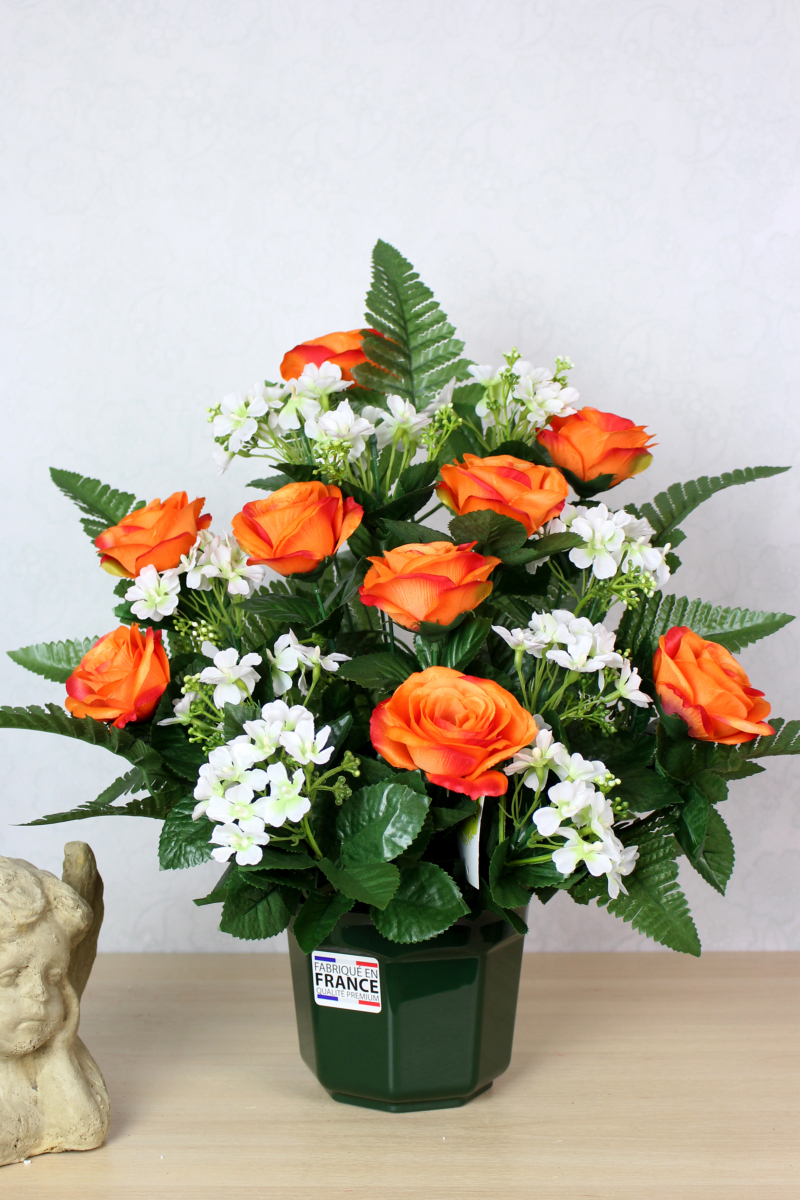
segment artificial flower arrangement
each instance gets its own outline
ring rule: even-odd
[[[2,708],[3,726],[49,731],[95,743],[127,760],[128,769],[95,800],[30,824],[127,814],[160,820],[160,866],[179,869],[214,859],[226,865],[218,884],[198,904],[221,903],[221,929],[241,939],[271,938],[290,924],[302,950],[312,951],[348,911],[360,906],[385,938],[405,944],[432,939],[461,918],[490,910],[524,933],[530,897],[545,904],[560,890],[582,905],[594,901],[661,944],[697,955],[699,939],[677,879],[680,856],[722,894],[733,869],[734,847],[719,808],[732,781],[760,772],[759,758],[800,752],[800,722],[767,721],[771,709],[733,654],[793,618],[665,595],[691,510],[716,492],[786,470],[762,466],[674,485],[640,508],[613,505],[617,487],[650,465],[652,441],[632,420],[579,405],[565,358],[552,370],[534,367],[513,350],[498,369],[471,364],[433,296],[396,249],[377,243],[365,328],[303,342],[284,356],[278,380],[226,398],[211,413],[217,466],[224,471],[235,457],[264,459],[272,473],[247,485],[266,494],[241,506],[228,533],[214,533],[202,503],[181,492],[147,503],[81,475],[53,469],[53,481],[83,511],[83,526],[116,584],[118,627],[100,638],[34,645],[10,653],[15,662],[67,688],[66,707]]]

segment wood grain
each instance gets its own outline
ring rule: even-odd
[[[650,954],[557,954],[525,956],[513,1065],[488,1093],[461,1109],[393,1115],[339,1105],[329,1099],[298,1057],[287,955],[100,955],[84,999],[82,1033],[105,1074],[112,1100],[112,1127],[106,1146],[94,1152],[41,1157],[0,1172],[2,1199],[97,1200],[241,1198],[439,1200],[503,1197],[524,1200],[796,1200],[800,1194],[798,1034],[798,953],[709,954],[698,961],[654,952]]]

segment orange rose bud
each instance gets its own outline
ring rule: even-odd
[[[373,747],[391,766],[408,770],[421,769],[431,782],[477,799],[484,795],[504,795],[509,781],[503,773],[491,769],[531,742],[537,733],[537,726],[533,718],[509,692],[495,682],[470,676],[449,668],[433,666],[408,678],[389,699],[377,705],[371,717],[370,734]]]
[[[536,439],[547,449],[556,465],[569,471],[586,483],[602,475],[609,474],[613,476],[612,486],[645,470],[652,460],[650,435],[643,426],[636,426],[631,420],[609,413],[603,413],[591,407],[585,407],[569,417],[553,417],[550,427],[541,430]]]
[[[509,455],[497,455],[483,458],[465,453],[463,463],[443,464],[440,469],[443,482],[437,489],[438,498],[458,516],[487,509],[512,518],[523,524],[529,536],[562,510],[569,491],[568,483],[558,470],[533,464]]]
[[[249,564],[263,563],[283,576],[312,572],[325,559],[336,552],[360,525],[364,510],[350,497],[344,500],[338,487],[313,481],[305,483],[290,483],[264,499],[249,503],[233,518],[232,528],[239,545],[250,555]]]
[[[730,652],[722,646],[702,638],[687,627],[674,627],[661,637],[652,663],[655,685],[665,714],[680,716],[687,724],[690,736],[698,740],[727,744],[736,744],[774,733],[774,729],[762,719],[770,714],[771,705],[763,699],[763,693],[750,687],[748,676]]]
[[[456,546],[449,542],[437,542],[405,545],[368,560],[373,564],[359,590],[362,603],[387,613],[395,623],[416,631],[421,621],[449,625],[456,617],[477,607],[492,592],[492,584],[486,581],[488,576],[501,560],[494,557],[484,557],[472,550],[474,542]]]
[[[366,356],[361,349],[362,341],[362,331],[358,329],[345,332],[336,332],[299,344],[285,354],[280,367],[282,379],[295,379],[300,376],[306,364],[312,363],[318,367],[328,360],[341,368],[343,380],[353,381],[352,368],[366,361]]]
[[[109,722],[121,730],[127,723],[145,720],[152,715],[170,680],[169,662],[161,644],[162,631],[148,628],[144,636],[137,624],[130,627],[122,626],[98,640],[66,682],[67,698],[64,705],[72,715],[80,718],[91,717],[98,721]]]
[[[102,553],[100,565],[112,575],[135,578],[146,565],[154,565],[159,572],[178,566],[182,556],[188,554],[199,533],[210,525],[212,518],[210,514],[200,515],[205,498],[197,498],[189,505],[186,492],[175,492],[163,503],[158,499],[126,516],[119,524],[106,530],[95,539],[95,545]]]

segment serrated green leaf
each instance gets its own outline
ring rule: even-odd
[[[476,543],[475,550],[484,555],[491,555],[504,559],[506,555],[517,550],[527,542],[527,531],[521,523],[487,508],[461,516],[454,517],[448,525],[455,544]]]
[[[401,874],[400,883],[393,899],[383,911],[373,908],[369,911],[380,934],[392,941],[404,944],[420,942],[435,936],[451,926],[459,917],[467,914],[469,910],[454,880],[441,868],[430,862],[421,861]]]
[[[293,910],[285,903],[285,889],[276,886],[266,891],[249,882],[247,878],[237,872],[230,877],[219,927],[221,931],[243,940],[259,940],[274,937],[288,926]]]
[[[258,864],[251,866],[239,866],[238,870],[246,874],[252,871],[270,870],[293,871],[302,871],[316,866],[316,861],[309,855],[301,851],[290,851],[277,849],[272,845],[262,847],[262,857]]]
[[[709,812],[707,827],[702,847],[695,855],[688,858],[692,865],[705,880],[716,890],[724,895],[733,870],[735,855],[732,837],[723,819],[713,806]]]
[[[410,263],[393,247],[379,240],[374,248],[372,284],[367,299],[366,323],[372,328],[363,332],[362,348],[369,361],[354,368],[353,374],[359,384],[385,394],[396,393],[411,401],[419,412],[454,375],[457,380],[466,378],[468,363],[460,357],[464,344],[454,337],[455,331],[434,299],[433,294],[420,280]]]
[[[547,558],[557,553],[564,552],[582,544],[583,540],[579,535],[567,532],[542,536],[530,545],[505,551],[503,555],[503,562],[509,566],[519,566],[542,559]]]
[[[459,824],[466,819],[476,814],[475,802],[464,796],[457,798],[455,803],[451,806],[432,806],[430,810],[436,831],[441,831]]]
[[[599,475],[588,481],[584,480],[565,467],[559,465],[558,469],[581,499],[591,498],[595,495],[609,490],[616,485],[614,481],[615,477],[613,473]]]
[[[258,592],[243,603],[242,607],[245,612],[252,613],[277,625],[298,625],[308,629],[321,621],[323,615],[318,604],[303,597]]]
[[[146,790],[147,784],[137,767],[114,780],[95,800],[80,805],[73,809],[50,814],[27,823],[26,826],[49,825],[100,816],[134,816],[163,820],[176,800],[184,793],[173,785],[164,785],[153,794],[148,793],[121,806],[117,801],[126,795]]]
[[[491,628],[491,620],[487,618],[475,618],[463,623],[447,637],[439,653],[439,664],[463,672],[480,650]]]
[[[354,906],[355,901],[340,892],[329,894],[311,892],[305,901],[296,916],[292,927],[292,931],[301,950],[306,954],[311,953],[332,931],[341,917]]]
[[[137,502],[134,495],[116,490],[98,480],[82,476],[74,472],[51,468],[50,473],[52,480],[63,494],[73,501],[86,516],[81,522],[85,532],[93,540],[107,529],[120,523],[124,517],[145,504],[142,500]]]
[[[158,853],[161,870],[183,869],[208,861],[214,847],[210,840],[215,826],[204,815],[195,820],[191,817],[196,804],[194,797],[190,795],[185,797],[175,805],[165,819],[160,835]]]
[[[691,860],[702,847],[708,825],[711,808],[707,796],[694,784],[690,784],[687,793],[687,799],[680,811],[677,823],[676,833],[682,848]]]
[[[675,950],[700,956],[700,943],[685,897],[677,883],[678,867],[675,859],[679,849],[672,833],[672,822],[669,813],[658,812],[621,830],[620,837],[625,845],[638,844],[639,857],[633,872],[623,879],[628,892],[613,900],[608,897],[605,877],[595,879],[589,876],[569,892],[577,901],[585,903],[594,898],[599,906],[607,906],[608,911],[652,939]]]
[[[40,643],[7,652],[9,657],[20,666],[53,682],[65,683],[80,663],[83,657],[100,638],[94,637],[47,643]]]
[[[215,886],[206,896],[192,900],[197,907],[217,903],[222,903],[226,899],[229,881],[236,868],[233,863],[229,863]]]
[[[626,769],[614,769],[621,781],[619,785],[613,789],[613,795],[625,801],[632,812],[647,812],[681,803],[682,797],[667,779],[646,767],[631,767]]]
[[[513,870],[507,868],[507,858],[510,848],[510,839],[508,838],[498,844],[491,858],[489,868],[489,884],[492,897],[502,908],[511,909],[525,906],[529,902],[530,896],[529,891],[518,880]]]
[[[658,646],[659,639],[673,627],[686,626],[705,639],[719,643],[734,653],[765,636],[772,634],[792,621],[794,617],[788,614],[715,606],[708,602],[670,595],[662,596],[658,593],[637,609],[628,609],[620,622],[616,644],[628,648],[648,678],[652,678],[652,657]]]
[[[452,538],[445,532],[427,527],[410,521],[399,521],[388,519],[380,519],[378,529],[379,535],[385,540],[387,549],[393,549],[404,545],[437,542],[452,542]]]
[[[729,745],[699,741],[688,738],[678,742],[659,737],[658,761],[664,771],[677,780],[689,781],[702,772],[711,771],[727,780],[739,779],[764,771],[753,759],[800,753],[800,721],[785,722],[782,718],[771,718],[770,723],[775,731],[774,735],[763,736],[744,743]]]
[[[159,754],[144,741],[133,737],[124,730],[116,729],[113,725],[97,721],[90,717],[76,718],[57,705],[48,703],[44,708],[37,706],[12,708],[7,706],[0,707],[0,728],[24,729],[58,734],[91,744],[100,746],[142,768],[149,773],[159,771],[164,765]]]
[[[394,690],[412,674],[420,669],[419,664],[407,654],[401,651],[392,652],[388,651],[357,656],[339,666],[338,676],[356,683],[368,689]]]
[[[352,864],[390,861],[409,846],[421,829],[429,806],[429,798],[411,788],[389,781],[359,789],[343,804],[336,821],[336,830],[341,843],[342,864],[349,868]]]
[[[151,733],[151,745],[162,757],[170,768],[185,780],[196,781],[200,767],[207,760],[207,754],[198,743],[189,742],[186,728],[180,724],[161,726],[159,722],[173,717],[174,713],[173,700],[181,695],[180,685],[172,683],[162,697],[154,715]]]
[[[653,545],[662,546],[669,542],[676,544],[675,532],[682,521],[703,502],[718,492],[732,486],[774,476],[790,469],[789,467],[757,467],[736,470],[724,473],[718,477],[703,477],[683,483],[675,483],[654,498],[652,502],[641,505],[640,512],[650,523],[654,530]]]
[[[427,795],[425,781],[419,771],[398,771],[387,764],[364,756],[360,756],[360,779],[363,786],[385,782],[393,782],[409,787],[423,795]]]
[[[347,869],[338,866],[328,859],[323,858],[316,864],[336,889],[352,900],[372,905],[383,910],[396,892],[400,878],[400,872],[394,864],[386,862],[367,863],[361,862],[350,862]]]

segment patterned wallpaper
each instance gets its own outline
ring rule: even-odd
[[[134,0],[2,0],[0,328],[4,425],[0,443],[6,551],[0,576],[5,647],[106,631],[109,590],[70,506],[48,482],[48,465],[81,470],[150,498],[180,488],[205,496],[220,525],[240,507],[249,470],[241,461],[221,480],[210,465],[205,405],[274,371],[284,349],[309,336],[360,323],[371,247],[378,235],[397,244],[431,283],[477,361],[492,361],[513,344],[543,366],[568,353],[583,401],[646,422],[659,436],[654,465],[624,495],[643,499],[675,480],[747,465],[798,462],[798,283],[800,263],[797,97],[800,9],[795,0],[403,0]],[[25,830],[18,823],[93,798],[117,773],[110,757],[40,735],[3,733],[0,848],[55,870],[66,838],[83,837],[94,845],[108,886],[104,949],[248,950],[215,931],[215,910],[192,907],[217,870],[159,875],[155,862],[156,822],[116,819]],[[683,873],[705,947],[712,949],[799,948],[797,769],[787,760],[735,788],[724,809],[739,851],[727,899],[719,898],[688,868]],[[798,477],[791,475],[726,492],[691,517],[676,590],[720,603],[797,610]],[[533,949],[651,949],[623,923],[560,898],[531,912]],[[776,714],[798,715],[798,632],[794,626],[741,655],[754,684],[767,692]],[[4,657],[1,696],[17,704],[60,699],[62,689],[28,675]]]

